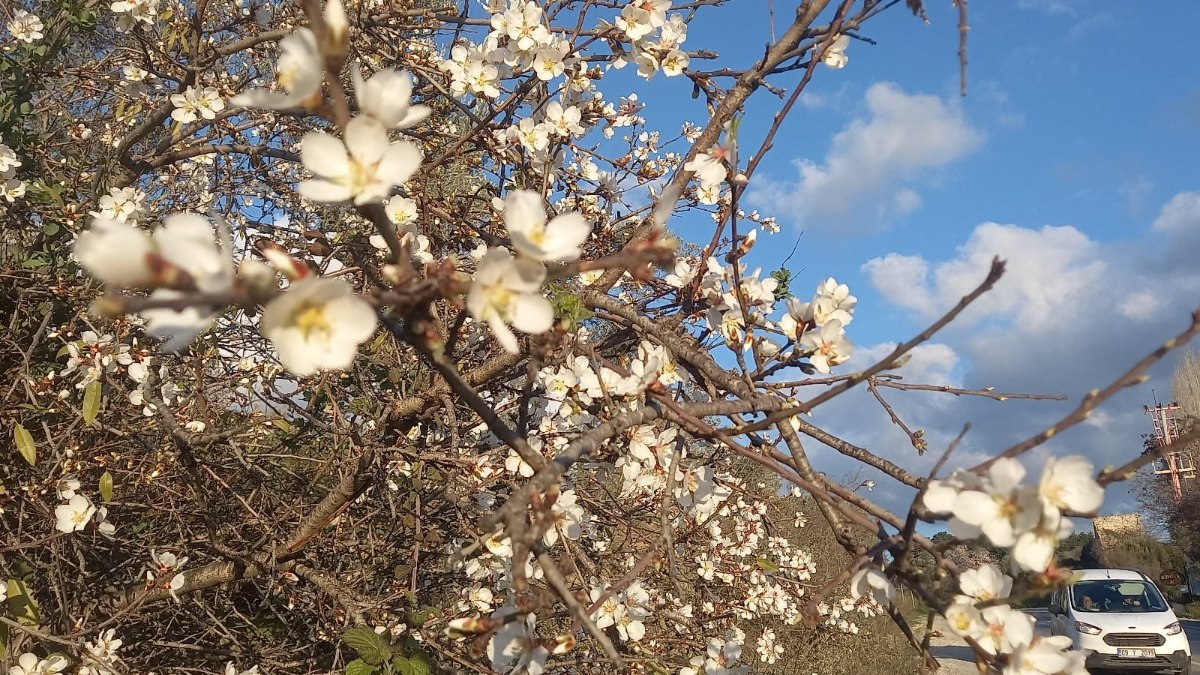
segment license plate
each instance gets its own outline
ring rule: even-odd
[[[1123,648],[1117,650],[1117,656],[1123,658],[1153,658],[1157,655],[1154,649],[1137,649]]]

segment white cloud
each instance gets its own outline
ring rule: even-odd
[[[780,215],[791,213],[800,225],[812,228],[826,227],[867,229],[883,226],[892,218],[912,211],[920,205],[920,195],[914,188],[929,172],[952,163],[979,147],[984,139],[983,133],[969,124],[957,102],[949,102],[936,96],[906,93],[896,84],[885,82],[870,86],[865,95],[866,114],[853,120],[835,136],[822,163],[802,158],[795,162],[799,175],[797,182],[760,179],[749,200],[756,207],[767,208]]]
[[[1073,314],[1080,295],[1088,293],[1105,272],[1106,263],[1096,256],[1097,245],[1076,228],[1047,226],[1037,230],[1011,225],[984,223],[976,228],[968,241],[959,247],[957,258],[931,266],[924,258],[894,254],[870,260],[863,266],[876,288],[893,304],[913,310],[926,319],[944,313],[983,280],[995,255],[1007,261],[1007,272],[994,289],[979,300],[963,317],[968,322],[993,314],[1013,315],[1024,325],[1033,326],[1060,322]]]
[[[832,431],[920,475],[967,421],[974,427],[947,467],[969,466],[1039,432],[1071,410],[1089,390],[1109,384],[1129,366],[1183,328],[1200,295],[1200,271],[1193,258],[1200,235],[1194,208],[1197,193],[1182,193],[1166,204],[1155,230],[1140,240],[1101,242],[1070,226],[1031,228],[987,222],[976,227],[954,253],[942,259],[895,253],[870,261],[863,268],[888,303],[910,311],[917,325],[941,314],[982,279],[994,254],[1008,260],[1008,271],[1000,283],[957,323],[937,335],[938,343],[900,372],[907,382],[943,383],[970,389],[993,387],[1000,392],[1066,394],[1067,401],[993,400],[933,393],[884,390],[884,394],[910,428],[923,428],[931,450],[920,458],[866,392],[850,392],[816,413]],[[1121,464],[1140,450],[1140,435],[1150,430],[1140,407],[1151,400],[1151,389],[1170,390],[1171,358],[1151,369],[1151,381],[1123,391],[1085,422],[1023,458],[1035,476],[1046,456],[1085,453],[1099,466]],[[1126,487],[1111,488],[1104,511],[1125,511],[1135,505]],[[861,348],[854,356],[860,368],[889,351],[891,343]],[[817,467],[834,475],[847,461],[822,448]],[[884,491],[882,480],[879,494],[891,506],[903,510],[911,493],[902,490]]]
[[[1119,311],[1123,317],[1133,320],[1144,320],[1152,318],[1162,309],[1164,302],[1160,295],[1152,289],[1144,289],[1139,291],[1135,291],[1125,296],[1119,304]]]
[[[1153,223],[1153,227],[1156,231],[1178,234],[1200,231],[1200,192],[1180,192],[1164,205],[1159,215]]]
[[[1022,9],[1034,10],[1053,15],[1058,14],[1073,15],[1077,12],[1073,1],[1067,0],[1018,0],[1017,6]]]

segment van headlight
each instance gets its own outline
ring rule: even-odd
[[[1076,629],[1082,633],[1092,635],[1098,635],[1102,632],[1101,628],[1081,621],[1076,621]]]
[[[1176,635],[1182,632],[1182,628],[1180,622],[1176,621],[1168,625],[1164,628],[1164,633],[1167,635]]]

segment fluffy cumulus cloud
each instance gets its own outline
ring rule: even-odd
[[[1158,231],[1170,234],[1200,233],[1200,192],[1182,192],[1177,194],[1163,206],[1160,213],[1153,224],[1153,228]]]
[[[1014,315],[1022,325],[1033,327],[1063,321],[1063,312],[1073,313],[1080,305],[1080,297],[1090,293],[1106,272],[1108,264],[1099,254],[1099,246],[1077,228],[1070,226],[1047,226],[1039,229],[985,222],[977,227],[967,241],[958,248],[958,257],[934,265],[922,257],[893,253],[870,261],[863,267],[873,284],[892,304],[913,310],[923,318],[931,318],[946,311],[982,281],[995,255],[1007,261],[1007,273],[995,290],[983,297],[962,319],[966,322],[999,313]]]
[[[908,426],[923,429],[931,449],[921,458],[867,392],[853,391],[815,412],[834,433],[873,450],[915,474],[924,474],[966,421],[974,427],[948,466],[969,466],[1035,434],[1073,409],[1089,390],[1109,384],[1139,359],[1187,326],[1188,315],[1200,302],[1200,272],[1193,255],[1179,255],[1180,249],[1197,250],[1200,234],[1195,226],[1182,226],[1193,212],[1186,207],[1192,193],[1180,193],[1166,204],[1158,221],[1122,242],[1101,242],[1075,226],[1027,227],[986,223],[977,226],[953,254],[941,260],[896,253],[871,260],[863,268],[886,301],[909,313],[913,334],[981,281],[994,254],[1009,261],[1006,276],[967,315],[921,348],[901,373],[906,380],[1012,393],[1053,393],[1068,396],[1066,401],[996,400],[930,392],[882,391]],[[1048,455],[1083,453],[1101,467],[1125,462],[1141,450],[1141,435],[1151,428],[1140,407],[1152,400],[1151,388],[1161,395],[1170,390],[1171,358],[1149,371],[1153,379],[1118,395],[1089,420],[1024,458],[1031,471],[1037,473]],[[849,473],[852,463],[825,447],[815,452],[817,468],[835,477]],[[876,495],[894,510],[905,511],[913,493],[879,480]],[[1111,488],[1103,511],[1118,512],[1136,508],[1136,501],[1126,486]],[[880,344],[855,353],[860,368],[888,352],[892,344]]]
[[[834,137],[823,162],[800,158],[795,163],[799,175],[795,181],[762,179],[750,198],[752,204],[781,215],[792,213],[798,224],[808,228],[877,229],[887,225],[891,219],[918,209],[922,200],[917,189],[930,172],[956,161],[982,145],[984,134],[969,123],[959,106],[936,96],[907,93],[895,84],[886,82],[873,85],[866,91],[864,115],[853,120]]]

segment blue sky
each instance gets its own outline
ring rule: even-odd
[[[908,380],[1069,395],[1068,403],[974,401],[930,394],[892,393],[890,398],[911,425],[926,428],[934,451],[920,458],[862,391],[818,411],[814,420],[916,472],[923,472],[965,421],[975,426],[957,461],[968,465],[1038,431],[1073,407],[1085,392],[1108,382],[1159,343],[1182,329],[1200,297],[1200,86],[1193,69],[1200,61],[1191,33],[1200,22],[1200,3],[1183,1],[1144,3],[1021,0],[1009,3],[971,3],[969,94],[959,98],[956,15],[947,2],[930,3],[931,25],[923,25],[900,6],[869,23],[861,33],[878,44],[852,43],[844,70],[820,68],[755,179],[749,204],[784,223],[781,233],[761,239],[750,263],[775,268],[804,232],[791,263],[794,293],[805,296],[827,275],[849,284],[861,303],[849,333],[859,348],[858,367],[916,333],[983,277],[992,254],[1009,259],[1009,273],[993,294],[919,352],[903,373]],[[1150,383],[1122,394],[1085,425],[1052,442],[1049,452],[1087,454],[1100,466],[1126,460],[1138,452],[1150,421],[1140,412],[1153,390],[1168,399],[1172,361],[1153,370]],[[688,48],[717,50],[732,68],[761,57],[768,24],[765,1],[760,15],[746,10],[750,3],[700,13],[690,27]],[[687,81],[658,79],[644,95],[650,125],[668,131],[675,114],[704,122],[700,104],[677,105],[691,91]],[[757,148],[780,101],[762,91],[753,98],[740,136],[744,154]],[[837,477],[851,469],[834,452],[814,447],[817,467]],[[699,218],[676,225],[683,236],[708,241],[711,223]],[[1136,507],[1127,488],[1111,488],[1105,513]],[[908,493],[879,482],[876,498],[899,509]],[[799,81],[796,72],[773,81],[785,89]],[[1027,463],[1036,471],[1045,455],[1033,454]]]

